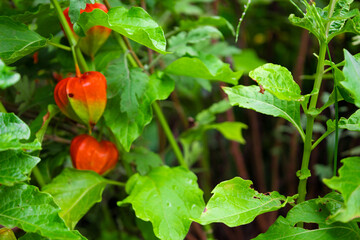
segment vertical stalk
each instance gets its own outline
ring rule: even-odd
[[[313,128],[315,117],[311,115],[307,115],[306,134],[304,144],[304,149],[302,163],[300,173],[300,181],[298,187],[298,192],[299,196],[297,202],[297,203],[301,203],[305,201],[307,191],[306,190],[307,180],[308,176],[304,175],[310,170],[308,169],[309,165],[310,157],[312,149],[312,138]],[[328,22],[326,26],[326,32],[325,41],[321,40],[320,43],[320,47],[318,61],[313,90],[320,90],[324,69],[325,56],[327,48],[327,37],[329,30],[331,22]],[[319,93],[312,95],[310,102],[309,111],[316,109],[317,102]],[[330,0],[328,16],[331,17],[334,11],[336,0]],[[302,224],[298,225],[301,226]]]
[[[306,190],[307,178],[309,177],[303,175],[310,169],[308,169],[312,147],[312,138],[313,128],[315,117],[308,114],[307,119],[306,130],[306,134],[304,144],[304,149],[301,168],[300,173],[300,181],[298,187],[298,193],[299,195],[297,203],[300,203],[305,201],[307,191]],[[313,89],[320,89],[324,68],[325,56],[327,44],[326,42],[320,42],[319,60],[318,61],[317,68],[314,85]],[[317,101],[318,97],[318,93],[312,96],[310,102],[309,111],[310,111],[316,108]]]
[[[165,116],[164,116],[160,107],[157,102],[154,102],[152,106],[158,118],[160,123],[162,126],[166,136],[167,136],[168,139],[170,144],[171,145],[176,156],[181,166],[185,167],[183,168],[188,168],[187,164],[184,159],[181,151],[175,139],[167,122]]]

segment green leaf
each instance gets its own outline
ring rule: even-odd
[[[305,139],[305,135],[302,129],[300,122],[300,103],[297,101],[289,101],[281,100],[277,98],[267,91],[266,90],[263,94],[259,92],[259,87],[255,86],[243,86],[239,85],[231,88],[227,87],[223,88],[225,92],[229,98],[230,104],[234,106],[236,105],[243,108],[252,109],[258,112],[276,117],[281,117],[287,120],[292,123],[299,132],[303,139]]]
[[[345,80],[340,82],[341,85],[350,92],[355,101],[356,106],[360,107],[360,63],[345,49],[344,48],[345,61],[345,65],[343,69],[344,77],[345,75]]]
[[[269,240],[267,239],[276,240],[312,240],[316,239],[337,240],[358,239],[360,236],[360,232],[356,222],[346,224],[342,223],[338,223],[327,225],[325,222],[330,213],[329,209],[336,205],[339,205],[335,199],[328,198],[324,199],[313,199],[297,205],[289,211],[286,219],[280,216],[273,225],[269,228],[267,232],[258,236],[253,240]],[[294,227],[297,222],[317,223],[319,227],[317,229],[309,230],[299,227]]]
[[[0,57],[6,64],[10,64],[31,53],[47,45],[47,40],[36,33],[28,29],[26,25],[16,22],[11,19],[7,17],[0,17]]]
[[[180,21],[180,29],[183,30],[189,30],[195,27],[202,26],[210,26],[221,27],[225,27],[233,34],[231,35],[235,35],[235,31],[233,26],[224,18],[220,16],[200,16],[196,21],[186,20],[184,20]]]
[[[242,74],[242,72],[233,72],[230,68],[229,64],[224,63],[216,57],[212,55],[206,55],[200,54],[199,58],[191,57],[183,57],[171,63],[165,70],[168,73],[181,76],[186,76],[211,80],[216,80],[228,83],[235,85],[238,81]]]
[[[133,175],[126,184],[126,192],[130,195],[122,201],[117,203],[120,206],[127,203],[131,203],[137,217],[145,221],[149,221],[152,223],[155,235],[161,239],[165,239],[180,240],[184,239],[190,227],[191,222],[190,218],[198,218],[203,210],[205,205],[202,196],[203,192],[199,189],[196,176],[192,172],[181,167],[171,168],[164,166],[152,170],[147,176],[141,176],[138,174]]]
[[[85,33],[90,28],[94,26],[103,26],[111,29],[125,36],[134,41],[139,43],[160,53],[166,54],[166,40],[162,29],[151,17],[145,10],[139,7],[134,7],[129,10],[123,7],[113,7],[106,14],[103,10],[96,9],[89,13],[85,12],[81,14],[78,22],[74,26],[74,30],[78,33]]]
[[[105,179],[93,171],[86,171],[67,168],[47,185],[43,187],[42,191],[46,192],[52,195],[56,204],[61,208],[59,215],[70,229],[74,229],[77,223],[88,211],[94,204],[102,200],[102,193],[107,183]]]
[[[139,102],[138,114],[134,118],[130,118],[126,113],[121,112],[121,108],[120,104],[121,100],[120,95],[108,100],[105,112],[104,113],[104,117],[106,124],[114,135],[116,139],[117,144],[119,144],[127,151],[129,151],[132,143],[135,140],[140,136],[145,126],[151,122],[152,118],[152,111],[151,104],[156,100],[162,100],[167,98],[174,89],[174,83],[171,79],[161,76],[161,74],[156,75],[152,75],[143,97]]]
[[[0,184],[11,186],[15,183],[30,180],[29,175],[31,171],[40,161],[39,157],[34,157],[27,154],[20,150],[12,150],[8,151],[4,151],[0,152]]]
[[[141,175],[146,175],[149,171],[162,165],[163,165],[162,159],[161,159],[159,155],[143,147],[138,147],[128,153],[125,152],[122,156],[122,157],[126,162],[131,163],[135,163],[136,167],[136,169],[140,174]]]
[[[262,59],[259,58],[256,53],[253,49],[242,49],[240,53],[233,56],[234,64],[234,69],[238,71],[242,71],[246,74],[247,74],[252,70],[265,64],[266,62]]]
[[[0,196],[2,196],[0,200],[0,225],[2,225],[9,228],[18,227],[27,232],[37,233],[41,235],[55,240],[76,239],[83,239],[80,234],[67,228],[63,220],[58,215],[60,208],[55,203],[49,194],[40,192],[35,186],[24,184],[17,184],[11,187],[3,186],[5,185],[0,186]]]
[[[268,91],[278,98],[282,100],[291,101],[303,101],[305,97],[301,95],[301,90],[298,84],[294,81],[290,71],[284,67],[270,63],[267,63],[262,66],[257,68],[249,73],[249,76],[260,85],[267,91]]]
[[[222,113],[230,109],[232,107],[231,106],[228,100],[222,100],[222,101],[215,103],[209,108],[202,111],[198,114],[196,116],[196,120],[197,124],[203,125],[208,124],[215,121],[216,119],[216,114]]]
[[[14,68],[6,66],[2,60],[0,58],[0,88],[3,89],[4,89],[15,84],[16,83],[20,80],[20,74],[12,71]]]
[[[70,0],[69,9],[69,16],[72,23],[73,23],[77,22],[80,16],[80,10],[86,8],[86,0]]]
[[[336,176],[330,179],[323,179],[324,183],[330,188],[339,191],[342,195],[344,199],[344,206],[340,209],[333,215],[329,219],[329,223],[332,223],[336,221],[347,222],[360,217],[360,174],[359,176],[360,168],[360,157],[350,157],[342,160],[343,166],[339,170],[339,176]]]
[[[346,129],[352,131],[360,131],[360,110],[358,110],[347,119],[342,117],[339,121],[339,128]]]
[[[244,180],[239,177],[236,177],[230,180],[225,181],[217,185],[212,191],[213,195],[207,204],[205,209],[200,218],[194,220],[204,225],[216,222],[220,222],[225,224],[230,227],[233,227],[246,224],[252,222],[255,218],[257,216],[263,213],[274,211],[285,206],[288,201],[293,201],[293,198],[287,198],[274,191],[269,194],[265,194],[259,193],[250,187],[253,183],[249,180]]]
[[[138,114],[138,110],[140,102],[144,95],[148,85],[149,81],[149,77],[143,72],[141,68],[128,68],[127,60],[125,55],[123,57],[111,63],[108,69],[106,70],[105,75],[108,80],[109,92],[108,97],[112,97],[118,94],[120,95],[120,111],[126,113],[129,118],[133,118]]]
[[[0,113],[0,151],[12,149],[20,149],[37,150],[41,149],[41,145],[36,139],[34,142],[28,143],[22,142],[21,140],[29,139],[30,135],[30,130],[28,126],[19,118],[15,114],[11,113]]]
[[[17,239],[12,230],[10,229],[5,228],[1,228],[0,231],[0,240],[15,240]]]
[[[59,108],[55,105],[51,104],[49,105],[48,106],[48,111],[43,117],[43,123],[40,129],[39,130],[36,134],[36,139],[40,142],[42,142],[48,126],[50,122],[55,115],[60,112]]]

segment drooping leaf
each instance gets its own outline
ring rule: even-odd
[[[237,177],[230,180],[222,182],[215,187],[212,192],[213,194],[200,218],[196,219],[196,221],[202,224],[208,224],[216,222],[221,222],[230,227],[233,227],[249,223],[254,220],[255,217],[263,213],[274,211],[285,206],[288,201],[293,201],[293,198],[287,198],[281,195],[277,192],[272,192],[266,195],[258,192],[250,187],[253,183],[249,180],[244,180],[239,177]]]
[[[7,88],[7,87],[11,86],[16,83],[20,80],[20,74],[12,71],[14,68],[6,66],[2,60],[0,58],[0,88],[3,89]]]
[[[355,101],[355,103],[359,108],[360,106],[360,63],[345,49],[344,48],[345,61],[345,65],[343,69],[344,77],[345,75],[345,80],[340,82],[341,85],[350,92]]]
[[[145,148],[142,147],[138,147],[128,153],[123,153],[122,157],[126,162],[131,163],[135,163],[136,165],[136,169],[140,174],[141,175],[146,175],[149,171],[162,165],[163,165],[161,157],[157,154]]]
[[[242,74],[242,72],[233,72],[230,68],[229,64],[224,63],[216,57],[212,55],[206,55],[200,54],[199,58],[193,57],[183,57],[173,62],[167,67],[165,71],[169,73],[181,76],[186,76],[211,80],[216,80],[228,83],[235,85],[238,81]]]
[[[300,103],[297,101],[291,101],[281,100],[277,98],[267,91],[263,93],[259,93],[259,87],[255,86],[243,86],[239,85],[231,88],[225,87],[224,90],[227,94],[231,105],[245,108],[254,110],[258,112],[276,117],[281,117],[291,122],[294,126],[299,132],[303,139],[305,139],[305,135],[301,127],[300,120]]]
[[[164,166],[152,170],[147,176],[141,176],[138,174],[133,175],[126,184],[126,192],[130,195],[122,201],[117,203],[120,206],[127,203],[131,203],[137,217],[145,221],[149,221],[152,223],[155,235],[161,239],[165,239],[180,240],[184,239],[190,227],[191,222],[190,218],[198,218],[203,210],[205,205],[202,197],[202,193],[197,184],[197,178],[192,172],[181,167],[171,168]]]
[[[96,9],[89,13],[85,12],[81,14],[79,19],[76,25],[74,25],[74,29],[78,34],[82,35],[90,28],[94,26],[103,26],[111,29],[125,36],[134,41],[139,43],[160,53],[165,54],[166,52],[166,40],[162,29],[143,8],[137,7],[133,7],[129,10],[123,7],[115,7],[110,9],[108,14],[101,10]]]
[[[138,114],[133,118],[128,117],[127,113],[122,113],[120,109],[120,104],[121,100],[119,95],[109,100],[107,103],[106,109],[104,113],[104,118],[107,125],[110,129],[116,138],[117,143],[121,145],[126,151],[129,151],[132,143],[135,140],[140,136],[145,126],[151,122],[152,118],[152,110],[151,105],[155,100],[159,100],[166,99],[173,90],[174,88],[174,83],[171,79],[157,75],[151,75],[148,86],[143,97],[140,101],[138,110]]]
[[[305,97],[301,95],[301,90],[299,86],[293,79],[291,72],[284,67],[270,63],[267,63],[257,68],[249,73],[249,76],[260,85],[267,91],[268,91],[278,98],[282,100],[291,101],[303,101]]]
[[[34,142],[27,143],[21,141],[29,139],[30,135],[30,130],[28,126],[19,118],[15,114],[11,113],[0,113],[0,151],[12,149],[23,149],[36,150],[41,149],[41,145],[40,145],[39,141],[35,140]]]
[[[360,157],[350,157],[342,160],[343,166],[339,170],[339,176],[336,176],[330,179],[323,179],[324,183],[330,188],[339,191],[342,195],[344,199],[344,206],[329,218],[329,222],[332,223],[336,221],[344,222],[348,222],[356,218],[360,218],[360,174],[359,176],[360,168]]]
[[[16,22],[8,17],[0,17],[0,57],[6,64],[10,64],[31,53],[47,45],[47,40],[38,34],[28,29],[26,25]]]
[[[42,191],[46,192],[52,195],[56,204],[61,208],[59,215],[65,222],[69,228],[74,229],[77,223],[87,212],[94,204],[102,200],[102,193],[106,185],[106,179],[105,179],[93,171],[85,171],[67,168],[47,185],[43,187]]]
[[[329,208],[339,205],[335,199],[328,198],[324,199],[313,199],[297,205],[290,210],[286,218],[280,216],[273,225],[269,228],[267,232],[258,236],[253,240],[263,240],[267,239],[278,240],[312,240],[316,239],[337,240],[356,239],[360,237],[360,232],[356,222],[347,223],[347,224],[342,223],[326,224],[326,219],[330,213]],[[299,222],[317,223],[319,227],[315,229],[308,230],[294,225]]]
[[[40,161],[39,157],[34,157],[29,155],[25,153],[21,150],[10,150],[8,151],[4,151],[0,152],[0,184],[11,186],[15,183],[29,180],[29,175],[31,171]]]
[[[0,224],[9,228],[18,227],[27,232],[37,233],[41,235],[55,240],[76,239],[84,239],[78,232],[72,231],[67,227],[62,219],[58,215],[60,208],[55,203],[49,194],[40,192],[35,186],[24,184],[17,184],[10,187],[4,185],[0,186]]]

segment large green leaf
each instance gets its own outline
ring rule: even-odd
[[[85,171],[67,168],[62,171],[62,173],[52,180],[52,182],[43,187],[42,191],[46,192],[52,195],[56,204],[61,208],[59,215],[62,217],[69,228],[74,229],[77,223],[88,211],[94,204],[102,200],[102,193],[107,183],[105,179],[93,171]]]
[[[181,167],[171,168],[164,166],[152,170],[147,176],[141,176],[138,174],[133,175],[126,184],[126,192],[130,195],[122,201],[118,203],[120,206],[126,203],[130,203],[135,211],[136,216],[141,219],[152,223],[155,235],[161,239],[165,239],[180,240],[184,239],[190,227],[192,218],[198,218],[204,209],[204,202],[202,196],[202,192],[198,186],[196,177],[192,172]]]
[[[360,218],[360,162],[360,157],[350,157],[342,160],[343,166],[339,170],[339,176],[336,176],[330,179],[323,179],[324,183],[330,188],[339,191],[342,195],[344,199],[344,206],[329,218],[330,223],[337,221],[346,222],[350,221],[356,218]]]
[[[96,9],[89,13],[82,13],[77,23],[74,27],[75,31],[82,35],[90,28],[94,26],[104,26],[113,30],[139,43],[160,53],[165,54],[166,52],[166,40],[162,29],[151,17],[145,10],[139,7],[134,7],[129,10],[123,7],[115,7],[110,9],[108,14],[101,10]]]
[[[216,57],[212,55],[208,55],[200,54],[199,58],[195,57],[183,57],[174,61],[167,67],[165,71],[169,73],[181,76],[186,76],[211,80],[216,80],[228,83],[235,85],[238,81],[242,74],[240,71],[234,72],[230,69],[230,65],[223,62]]]
[[[20,74],[12,71],[14,68],[6,66],[2,60],[0,58],[0,88],[3,89],[7,88],[7,87],[11,86],[16,83],[20,80]]]
[[[344,88],[348,90],[354,99],[357,106],[360,107],[360,63],[345,49],[344,48],[345,61],[345,65],[343,69],[344,77],[345,75],[345,80],[340,82],[340,83]]]
[[[293,201],[293,198],[287,198],[274,191],[268,194],[259,193],[250,187],[253,183],[249,180],[244,180],[239,177],[237,177],[219,184],[212,191],[213,195],[207,204],[205,209],[200,218],[196,219],[196,221],[204,225],[216,222],[221,222],[230,227],[233,227],[246,224],[252,222],[255,218],[257,216],[264,213],[274,211],[285,206],[288,201]]]
[[[27,232],[37,233],[41,235],[55,240],[76,239],[84,239],[78,232],[70,230],[65,224],[58,214],[60,209],[55,203],[49,194],[40,192],[35,186],[24,184],[17,184],[11,187],[3,186],[5,185],[0,186],[0,225],[2,225],[9,228],[18,227]]]
[[[34,233],[26,233],[25,235],[19,238],[19,240],[48,240],[50,239],[41,236],[41,235]]]
[[[174,88],[174,83],[171,79],[164,77],[160,80],[160,76],[156,75],[152,75],[149,80],[149,84],[142,99],[139,102],[138,114],[134,118],[130,118],[126,113],[121,112],[121,108],[120,104],[121,100],[119,93],[116,97],[108,100],[105,112],[104,113],[104,117],[106,124],[110,129],[116,138],[116,142],[122,146],[126,151],[129,151],[132,143],[135,140],[140,136],[145,126],[151,122],[152,118],[152,110],[151,105],[155,100],[159,100],[166,99],[173,90]]]
[[[126,60],[124,56],[112,62],[108,69],[106,70],[105,75],[107,77],[109,89],[108,97],[112,97],[120,93],[120,111],[127,113],[128,117],[131,118],[135,117],[138,113],[139,103],[144,95],[149,81],[149,77],[139,68],[129,68]]]
[[[263,93],[259,93],[259,87],[255,86],[243,86],[239,85],[231,88],[227,87],[223,88],[227,94],[231,105],[236,105],[243,108],[252,109],[258,112],[276,117],[281,117],[287,120],[293,124],[299,132],[303,139],[305,139],[305,135],[301,127],[300,120],[300,103],[297,101],[291,101],[281,100],[271,94],[267,90]]]
[[[301,95],[301,90],[298,84],[294,81],[290,71],[284,67],[270,63],[267,63],[257,68],[249,73],[249,76],[265,89],[281,100],[292,101],[303,101],[305,97]]]
[[[22,150],[11,150],[5,151],[0,152],[0,184],[10,186],[18,182],[30,180],[28,176],[31,172],[31,171],[40,161],[39,157],[34,157],[24,153]]]
[[[0,17],[0,57],[6,64],[10,64],[27,55],[47,45],[47,40],[38,34],[28,29],[26,25],[16,22],[11,19],[7,17]]]
[[[324,199],[315,199],[298,204],[290,210],[286,218],[280,216],[272,226],[267,231],[267,232],[258,236],[253,240],[269,240],[267,239],[276,240],[312,240],[316,239],[337,240],[360,239],[360,232],[356,222],[353,222],[345,224],[344,223],[326,224],[326,219],[329,215],[331,206],[340,205],[335,199],[326,198],[324,203]],[[310,230],[294,226],[299,222],[315,223],[318,224],[318,228]]]
[[[35,142],[25,143],[21,141],[29,139],[30,135],[30,130],[28,126],[19,118],[15,114],[11,113],[0,113],[0,151],[12,149],[23,149],[36,150],[41,149],[41,145],[38,140],[33,141]]]

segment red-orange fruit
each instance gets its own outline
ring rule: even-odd
[[[103,174],[109,171],[114,168],[118,160],[118,151],[116,147],[112,142],[103,140],[99,142],[94,138],[86,134],[82,134],[74,138],[71,143],[70,149],[70,153],[73,165],[76,169],[83,170],[93,170],[99,174]]]
[[[94,57],[94,56],[99,49],[105,42],[108,38],[111,32],[111,29],[101,26],[95,26],[91,28],[86,32],[86,36],[79,39],[79,37],[74,33],[75,37],[79,40],[78,45],[83,52],[89,56]],[[95,9],[99,9],[105,12],[107,14],[108,10],[105,5],[104,5],[100,3],[96,3],[94,4],[86,4],[86,8],[80,10],[80,14],[84,12],[91,12]],[[70,8],[66,8],[63,12],[67,21],[70,26],[71,30],[74,32],[73,28],[73,24],[71,23],[70,18],[68,14]]]
[[[67,117],[91,127],[95,125],[102,115],[105,109],[107,100],[106,94],[107,84],[105,76],[99,72],[93,71],[86,72],[79,77],[71,77],[63,79],[56,85],[54,92],[55,101],[60,109]]]

